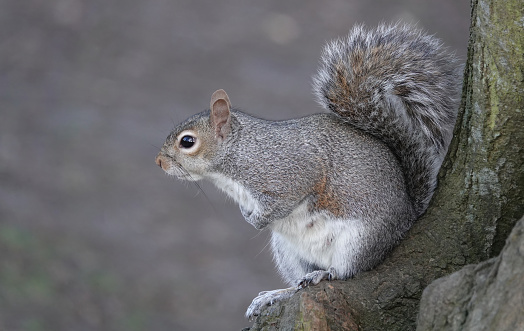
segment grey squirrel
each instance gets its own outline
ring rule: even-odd
[[[279,272],[287,283],[294,286],[287,289],[261,292],[248,309],[247,317],[258,315],[263,306],[291,295],[301,288],[328,279],[345,280],[360,272],[371,269],[381,262],[426,209],[436,186],[438,172],[450,142],[455,121],[461,80],[461,67],[455,57],[444,49],[440,41],[411,25],[379,25],[375,30],[367,30],[362,26],[355,26],[347,37],[330,42],[323,51],[319,70],[314,79],[314,93],[322,106],[331,112],[282,121],[270,121],[256,118],[234,109],[225,91],[219,90],[212,95],[209,110],[195,115],[173,129],[156,158],[156,163],[167,173],[185,180],[209,180],[231,197],[238,204],[244,219],[258,229],[270,228],[272,234],[271,247]]]

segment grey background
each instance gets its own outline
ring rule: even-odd
[[[174,124],[207,107],[211,93],[221,87],[227,91],[234,106],[266,119],[284,119],[320,111],[311,95],[311,76],[315,72],[322,45],[328,40],[345,34],[355,22],[373,26],[380,22],[405,21],[415,23],[441,38],[465,60],[469,25],[469,1],[444,0],[436,1],[271,1],[65,0],[4,0],[0,2],[0,330],[237,330],[250,324],[242,317],[246,307],[258,292],[284,286],[274,268],[268,247],[268,232],[258,232],[243,220],[237,208],[209,184],[202,184],[207,198],[193,185],[169,178],[153,163],[156,153]]]

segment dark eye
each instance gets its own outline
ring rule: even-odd
[[[180,140],[180,147],[185,148],[190,148],[194,145],[196,141],[196,137],[195,137],[188,135],[184,135]]]

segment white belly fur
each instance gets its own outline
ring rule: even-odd
[[[307,203],[304,203],[297,208],[286,218],[273,222],[270,226],[271,230],[279,234],[280,240],[285,240],[286,244],[281,247],[292,251],[287,253],[291,256],[296,255],[305,261],[312,263],[326,270],[330,267],[334,267],[340,276],[348,275],[352,274],[353,259],[361,248],[360,243],[365,232],[362,222],[359,220],[351,220],[335,219],[324,213],[319,213],[311,214],[307,209]]]
[[[325,213],[309,213],[306,201],[285,218],[272,222],[269,227],[282,243],[280,247],[287,256],[287,263],[299,266],[297,261],[292,261],[294,256],[316,265],[326,270],[333,266],[341,277],[350,276],[354,273],[353,267],[354,259],[361,248],[359,244],[366,234],[365,228],[360,220],[354,219],[336,219]],[[248,190],[234,180],[220,174],[212,174],[209,179],[213,182],[246,211],[251,212],[260,212],[260,206]]]

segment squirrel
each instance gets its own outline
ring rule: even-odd
[[[195,115],[174,128],[167,138],[156,159],[156,164],[169,174],[184,180],[209,180],[239,204],[243,218],[257,229],[270,228],[272,253],[281,276],[292,288],[262,292],[253,301],[245,315],[250,318],[259,314],[262,307],[292,295],[301,288],[327,280],[344,280],[378,265],[399,242],[414,223],[426,210],[437,184],[437,175],[450,143],[457,114],[462,68],[455,56],[444,48],[439,40],[410,25],[404,24],[382,25],[368,31],[360,24],[351,30],[348,36],[328,43],[322,53],[319,71],[313,79],[314,94],[321,106],[330,111],[290,120],[270,121],[254,117],[233,108],[225,90],[218,90],[211,96],[210,109]]]

